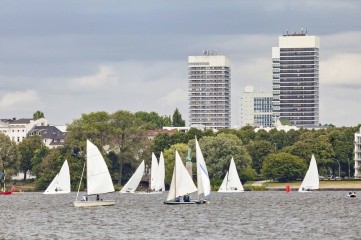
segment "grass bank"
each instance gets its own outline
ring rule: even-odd
[[[358,181],[352,180],[323,180],[325,181],[320,181],[320,188],[361,188],[361,180],[356,180]],[[267,182],[262,185],[269,188],[275,187],[273,188],[280,188],[284,187],[284,189],[287,185],[293,188],[300,187],[302,181],[296,181],[292,182],[285,183],[273,182]]]

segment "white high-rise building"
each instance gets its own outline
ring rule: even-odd
[[[230,128],[231,124],[231,62],[230,58],[224,55],[221,55],[214,51],[203,51],[204,55],[188,57],[188,72],[189,94],[189,125],[200,124],[205,126],[205,128],[219,129],[226,128]]]
[[[243,127],[248,125],[256,127],[259,126],[267,127],[273,125],[272,98],[272,92],[254,92],[254,86],[246,86],[239,102],[240,109],[239,114],[239,118],[238,122],[240,127]]]
[[[361,178],[361,169],[360,171],[361,163],[361,127],[359,131],[360,132],[355,133],[354,144],[354,163],[355,161],[354,168],[355,172],[354,177],[357,178]]]
[[[279,47],[272,47],[273,77],[273,103],[274,121],[279,118],[288,119],[292,125],[305,126],[313,126],[319,124],[319,55],[320,41],[318,36],[308,36],[303,31],[299,34],[286,34],[279,37]]]

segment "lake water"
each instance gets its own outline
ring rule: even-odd
[[[58,196],[39,193],[27,193],[9,196],[0,196],[1,205],[1,217],[0,224],[1,234],[0,239],[169,239],[317,239],[361,239],[361,233],[358,226],[361,217],[361,198],[346,198],[347,192],[341,191],[323,191],[306,193],[275,191],[265,191],[263,192],[248,192],[231,194],[212,192],[209,205],[178,205],[174,206],[162,204],[168,193],[147,195],[141,194],[108,194],[108,198],[116,198],[116,205],[111,207],[81,208],[74,208],[73,203],[76,193]]]

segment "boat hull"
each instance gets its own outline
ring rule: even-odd
[[[135,194],[145,194],[145,195],[149,194],[153,195],[151,194],[160,194],[164,193],[160,191],[155,191],[153,192],[135,192]]]
[[[88,207],[105,206],[110,206],[115,205],[115,200],[105,200],[101,201],[78,201],[74,202],[74,206],[77,207]]]
[[[354,198],[357,196],[353,194],[350,195],[347,195],[347,197]]]
[[[9,195],[13,194],[13,192],[0,192],[0,195]]]
[[[207,200],[203,199],[204,200],[196,200],[191,202],[195,202],[197,204],[209,204],[211,203]]]
[[[189,204],[195,204],[197,203],[193,201],[189,202],[182,202],[168,201],[164,201],[164,204],[170,205],[174,205]]]
[[[244,192],[244,190],[218,190],[218,192],[223,193],[233,193]]]

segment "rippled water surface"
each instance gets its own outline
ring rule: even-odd
[[[142,194],[124,194],[114,193],[106,197],[116,199],[116,205],[112,207],[76,208],[72,205],[77,193],[62,196],[46,195],[39,193],[27,193],[9,196],[0,196],[1,205],[1,217],[0,224],[1,234],[0,239],[149,239],[316,239],[361,239],[361,231],[358,226],[361,218],[361,198],[346,198],[346,192],[331,192],[324,191],[307,193],[272,191],[265,192],[223,193],[212,192],[210,205],[163,205],[167,193],[146,195]]]

